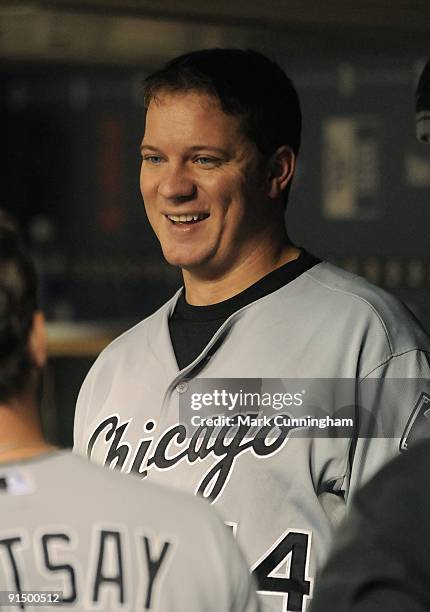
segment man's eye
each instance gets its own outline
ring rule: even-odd
[[[159,164],[162,160],[163,159],[159,156],[155,155],[148,155],[143,157],[143,160],[155,165]]]
[[[202,165],[208,165],[212,164],[215,165],[220,161],[216,159],[211,157],[203,156],[199,156],[193,161],[196,163]]]

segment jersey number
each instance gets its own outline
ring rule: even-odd
[[[287,611],[292,611],[302,610],[304,596],[310,596],[311,581],[306,579],[307,561],[310,534],[293,531],[288,531],[266,554],[253,569],[253,573],[258,583],[258,591],[270,594],[288,595]],[[288,562],[289,556],[289,577],[278,574],[272,575],[281,565]]]

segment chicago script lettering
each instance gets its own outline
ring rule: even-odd
[[[133,459],[131,445],[123,439],[130,424],[131,420],[121,423],[118,415],[111,415],[96,427],[88,442],[87,455],[91,460],[96,443],[100,440],[110,444],[103,461],[107,467],[120,469],[126,472],[126,460],[132,462],[129,471],[140,474],[143,478],[147,476],[148,468],[154,465],[161,470],[170,468],[185,460],[191,464],[211,456],[218,459],[208,470],[200,482],[196,492],[213,502],[219,497],[230,476],[237,458],[246,451],[251,451],[256,457],[266,457],[279,451],[285,443],[293,427],[286,426],[276,427],[272,420],[267,424],[259,428],[249,425],[228,425],[222,427],[203,425],[197,428],[191,437],[184,425],[178,424],[167,430],[156,440],[155,436],[139,440]],[[176,455],[173,449],[174,444],[182,449]],[[152,456],[148,455],[152,447]]]

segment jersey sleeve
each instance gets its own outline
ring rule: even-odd
[[[337,533],[336,544],[328,563],[322,571],[316,586],[312,612],[323,612],[334,609],[338,612],[366,612],[373,609],[382,612],[423,612],[430,609],[430,532],[426,527],[430,510],[430,441],[425,441],[388,464],[357,494],[348,518]]]
[[[366,482],[388,461],[406,449],[408,440],[419,437],[417,430],[420,420],[420,407],[425,397],[430,396],[430,354],[422,350],[410,350],[393,356],[384,363],[372,370],[359,384],[358,436],[351,451],[351,468],[348,495],[349,502],[356,491]]]

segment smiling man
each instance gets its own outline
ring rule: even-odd
[[[266,611],[304,611],[311,598],[315,573],[330,545],[333,525],[344,510],[349,494],[399,449],[399,441],[429,376],[429,339],[407,310],[392,297],[358,277],[321,261],[289,241],[284,214],[300,144],[301,116],[298,98],[292,83],[278,65],[257,52],[217,49],[194,52],[175,59],[146,79],[146,120],[142,146],[141,189],[148,218],[158,238],[166,261],[183,271],[184,287],[158,311],[118,338],[101,354],[85,380],[79,396],[75,422],[75,449],[98,463],[198,493],[213,503],[236,534],[258,583]],[[332,437],[304,434],[302,429],[253,420],[251,424],[203,424],[194,429],[178,417],[178,406],[194,384],[208,384],[200,398],[220,398],[224,389],[211,387],[210,379],[236,379],[235,398],[244,399],[248,389],[256,396],[278,379],[286,392],[287,380],[301,379],[297,392],[276,394],[292,409],[290,397],[301,407],[307,392],[331,398],[334,407],[343,408],[339,380],[352,380],[351,405],[364,396],[363,382],[370,378],[377,390],[371,397],[391,396],[384,416],[385,438],[359,437],[357,427]],[[387,381],[398,378],[411,380],[396,393]],[[377,419],[380,406],[367,395],[366,407]]]
[[[286,234],[281,194],[290,180],[294,171],[295,158],[293,150],[288,146],[280,146],[269,161],[262,154],[255,143],[246,134],[243,128],[244,119],[223,112],[217,100],[211,95],[201,92],[165,92],[155,93],[148,107],[145,135],[142,146],[141,188],[149,220],[160,242],[164,256],[168,262],[183,269],[188,304],[205,305],[222,301],[244,290],[271,271],[299,255],[299,250],[289,244]]]

